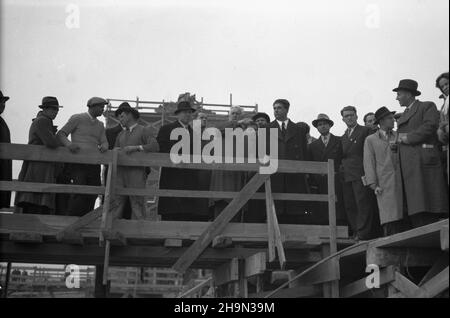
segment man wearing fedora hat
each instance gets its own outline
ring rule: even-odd
[[[158,200],[158,213],[163,220],[169,220],[186,221],[190,220],[205,221],[208,219],[208,213],[200,214],[197,208],[197,200],[192,198],[166,197],[160,197]],[[178,140],[171,140],[170,136],[172,131],[178,128],[185,128],[189,133],[191,144],[190,150],[193,150],[193,130],[190,124],[192,120],[192,116],[195,111],[191,106],[190,102],[186,101],[180,101],[174,113],[178,120],[161,127],[158,133],[157,138],[160,153],[170,153],[172,148],[181,138],[181,135]],[[168,168],[161,168],[159,187],[161,189],[187,190],[196,189],[197,177],[194,171],[188,169]]]
[[[270,118],[268,114],[261,112],[257,113],[252,117],[252,119],[257,125],[260,128],[266,127],[270,122]]]
[[[0,159],[0,180],[7,181],[12,181],[12,160],[6,160]],[[3,143],[11,143],[10,136],[10,131],[8,126],[4,119],[0,115],[0,142]],[[11,191],[0,191],[0,208],[9,208],[11,205]],[[5,103],[9,100],[9,96],[4,96],[0,90],[0,114],[2,115],[5,109]]]
[[[338,175],[342,159],[342,150],[340,137],[338,137],[330,133],[330,130],[334,123],[326,114],[319,114],[317,118],[312,121],[312,125],[318,130],[320,137],[308,146],[308,161],[326,162],[330,159],[334,161],[334,165],[335,175]],[[346,224],[346,220],[343,202],[342,185],[339,177],[335,177],[335,191],[337,199],[336,206],[336,217],[338,225],[342,225]],[[312,213],[313,218],[317,224],[328,224],[328,204],[325,202],[317,202],[316,207]],[[317,187],[319,194],[328,194],[328,187],[327,176],[314,174],[311,178],[310,182]]]
[[[394,131],[395,121],[395,112],[391,112],[387,107],[382,107],[375,112],[375,124],[379,125],[379,130],[375,133],[367,137],[364,146],[364,168],[366,181],[376,195],[379,209],[380,221],[385,236],[392,235],[403,231],[407,229],[403,213],[402,196],[402,189],[401,178],[398,161],[398,144],[397,146],[398,134]]]
[[[50,96],[42,98],[42,104],[38,107],[42,109],[33,120],[29,130],[29,139],[28,144],[33,145],[43,145],[52,149],[62,146],[55,134],[55,130],[53,125],[53,121],[56,117],[61,107],[56,97]],[[53,214],[55,211],[55,194],[52,193],[18,192],[15,201],[16,206],[22,208],[22,213],[39,214]],[[41,183],[56,183],[57,171],[56,172],[57,165],[54,163],[44,162],[24,161],[18,179],[19,181]]]
[[[74,154],[78,153],[81,149],[89,151],[97,151],[104,152],[108,150],[108,144],[103,123],[97,119],[104,113],[104,107],[109,103],[105,99],[98,97],[92,97],[87,101],[88,112],[72,115],[67,123],[61,129],[57,135],[64,146],[68,148]],[[99,186],[101,185],[101,165],[77,164],[71,164],[70,168],[73,184]],[[72,216],[81,216],[93,210],[97,197],[96,195],[72,194],[69,201],[68,214]],[[70,136],[71,140],[67,137]]]
[[[404,203],[413,227],[417,227],[438,221],[441,217],[448,217],[448,194],[438,147],[438,141],[436,132],[439,126],[439,113],[436,106],[433,102],[422,102],[416,99],[421,94],[416,81],[409,79],[403,79],[393,91],[397,93],[398,104],[406,109],[397,123],[400,144],[399,149],[401,176],[404,193]]]

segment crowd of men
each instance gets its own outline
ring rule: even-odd
[[[334,159],[337,225],[348,225],[355,240],[365,240],[385,235],[390,235],[448,218],[448,113],[449,73],[444,73],[437,78],[436,83],[444,102],[440,112],[433,102],[422,102],[416,98],[421,95],[416,81],[409,79],[401,80],[393,90],[400,105],[405,108],[402,114],[396,114],[384,106],[364,116],[364,126],[358,124],[358,109],[353,106],[346,106],[339,112],[347,128],[341,137],[330,132],[335,123],[327,114],[320,114],[311,123],[321,136],[317,139],[310,136],[310,126],[303,122],[295,123],[289,117],[290,103],[285,99],[278,99],[273,104],[274,121],[265,113],[257,113],[249,118],[238,105],[230,108],[228,121],[218,128],[222,131],[227,128],[253,129],[268,128],[278,129],[278,159],[285,160],[326,162]],[[178,120],[162,126],[157,134],[139,123],[140,113],[127,103],[122,103],[115,112],[119,125],[106,129],[98,117],[102,116],[108,103],[104,98],[94,97],[87,102],[88,112],[73,115],[60,130],[52,124],[61,107],[56,97],[43,97],[39,112],[30,127],[28,144],[45,146],[50,148],[65,147],[75,154],[81,150],[104,152],[117,147],[129,155],[135,152],[156,152],[169,153],[178,140],[170,139],[173,129],[185,129],[193,139],[192,120],[200,119],[202,130],[208,127],[208,114],[201,109],[195,110],[188,101],[180,101],[174,114]],[[159,189],[239,192],[255,172],[161,168]],[[46,183],[66,183],[96,186],[101,184],[101,165],[70,164],[24,161],[18,181]],[[94,209],[96,195],[18,192],[14,204],[24,213],[57,214],[81,216]],[[163,197],[158,200],[158,212],[162,220],[195,221],[212,221],[231,201],[214,196],[210,199]],[[275,201],[276,211],[280,223],[301,224],[328,224],[328,204],[297,201]],[[273,193],[311,193],[324,194],[328,193],[327,176],[319,175],[274,173],[271,177]],[[113,211],[117,218],[150,219],[143,196],[115,196]],[[118,166],[116,185],[125,188],[145,188],[149,168]],[[265,222],[265,202],[261,200],[250,200],[234,219],[233,222]],[[0,180],[12,180],[11,161],[1,160]],[[5,122],[0,116],[1,142],[10,143],[10,132]],[[10,191],[0,191],[0,208],[10,206]],[[1,114],[8,98],[1,93]],[[263,186],[257,192],[264,192]]]

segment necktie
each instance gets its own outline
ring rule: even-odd
[[[347,130],[347,136],[350,137],[352,132],[352,130],[353,129],[349,128]]]
[[[323,143],[325,146],[326,147],[328,143],[328,137],[327,136],[323,136],[322,139]]]
[[[285,137],[286,130],[285,123],[284,121],[282,124],[282,129],[281,130],[283,138]]]

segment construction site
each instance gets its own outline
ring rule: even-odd
[[[6,298],[31,297],[81,297],[262,298],[422,298],[449,297],[449,219],[401,233],[369,241],[354,241],[347,226],[338,226],[336,220],[335,172],[333,162],[279,161],[278,172],[327,175],[328,194],[272,193],[270,175],[259,174],[260,165],[248,163],[240,164],[173,164],[167,153],[137,153],[127,156],[116,149],[102,153],[80,152],[72,155],[66,148],[50,149],[40,146],[16,144],[0,144],[0,159],[69,163],[100,164],[108,167],[108,179],[102,186],[88,186],[10,181],[0,181],[0,190],[48,193],[66,193],[93,194],[103,196],[103,204],[82,217],[14,213],[13,209],[3,209],[0,214],[0,279],[2,296]],[[254,176],[240,192],[169,190],[158,189],[160,167],[208,170],[216,170],[256,172]],[[226,198],[232,200],[219,216],[212,222],[161,221],[156,212],[158,197],[213,198]],[[328,204],[328,225],[279,224],[273,200],[324,202]],[[175,103],[160,101],[141,101],[137,98],[127,100],[111,99],[105,115],[107,128],[116,124],[112,114],[119,102],[127,101],[140,111],[142,124],[158,129],[164,124],[174,120],[172,114]],[[146,221],[128,220],[113,220],[110,212],[114,206],[113,195],[132,195],[146,196],[148,209],[154,212],[154,219]],[[151,169],[146,189],[121,188],[114,185],[118,166],[147,167],[151,162]],[[250,199],[264,201],[267,222],[263,224],[245,223],[231,223],[232,219]],[[179,96],[178,101],[185,99],[210,114],[212,122],[225,120],[228,110],[234,103],[230,94],[230,104],[208,104],[187,93]],[[242,106],[249,115],[257,112],[259,107],[255,105]],[[76,279],[77,287],[70,286],[71,278]],[[265,192],[256,191],[264,185]]]

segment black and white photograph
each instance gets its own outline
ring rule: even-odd
[[[449,0],[0,0],[0,306],[9,299],[60,298],[142,299],[163,314],[193,314],[200,316],[228,313],[294,314],[288,306],[300,307],[312,299],[335,298],[369,299],[378,298],[449,298]]]

